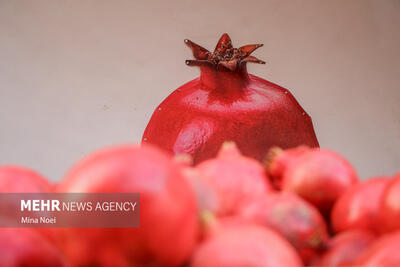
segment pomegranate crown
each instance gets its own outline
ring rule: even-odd
[[[248,62],[256,63],[261,64],[265,64],[265,62],[257,58],[249,55],[253,52],[264,44],[251,44],[247,45],[237,48],[233,48],[231,39],[227,33],[224,33],[220,38],[215,48],[213,54],[209,51],[201,46],[187,39],[184,40],[185,44],[192,50],[193,55],[195,59],[193,60],[186,60],[186,65],[191,66],[205,66],[214,68],[220,70],[234,71],[239,68],[243,66]]]

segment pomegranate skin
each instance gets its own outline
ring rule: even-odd
[[[348,161],[338,154],[332,151],[324,149],[313,149],[308,152],[304,153],[295,163],[288,168],[283,177],[282,189],[286,191],[290,191],[294,192],[318,208],[324,216],[329,216],[332,207],[335,201],[348,189],[353,185],[358,182],[358,175],[354,169]]]
[[[217,202],[217,207],[212,210],[218,216],[236,215],[241,208],[256,199],[265,195],[272,191],[272,187],[269,183],[268,179],[265,175],[264,169],[260,162],[248,157],[242,156],[236,146],[233,142],[225,142],[221,148],[216,158],[207,160],[197,165],[196,169],[201,180],[212,188],[216,194]]]
[[[400,252],[399,254],[400,246],[400,232],[398,231],[390,234],[384,235],[377,240],[362,254],[357,262],[357,266],[370,267],[382,266],[383,267],[396,267],[400,266]]]
[[[326,225],[324,219],[317,209],[296,195],[289,192],[271,194],[252,203],[246,207],[241,212],[241,216],[247,220],[255,222],[275,230],[288,240],[296,249],[303,260],[304,264],[308,264],[319,252],[325,249],[329,239]]]
[[[351,231],[346,231],[339,234],[334,237],[329,244],[329,249],[322,257],[318,263],[318,266],[336,267],[339,266],[354,266],[358,259],[375,240],[375,235],[370,232],[362,230],[349,230]]]
[[[105,149],[92,154],[78,163],[58,186],[58,192],[117,193],[140,193],[140,228],[112,229],[65,229],[63,234],[64,251],[73,264],[79,266],[142,266],[154,264],[165,266],[178,266],[187,260],[191,253],[197,240],[197,210],[195,196],[181,172],[182,166],[174,162],[169,155],[150,145],[140,147],[131,145]]]
[[[51,192],[52,186],[46,179],[39,174],[34,171],[24,167],[16,166],[6,165],[4,166],[0,166],[0,193],[32,193]]]
[[[0,230],[0,266],[9,267],[64,267],[68,266],[66,261],[62,254],[37,232],[31,229],[25,228],[4,228]]]
[[[12,165],[4,165],[0,167],[0,193],[48,193],[53,192],[53,185],[44,177],[35,171],[25,167]],[[55,228],[38,228],[30,228],[39,233],[49,241],[53,244],[56,245],[57,236]]]
[[[275,232],[267,228],[255,225],[247,224],[235,224],[230,227],[225,228],[216,233],[198,247],[193,257],[191,267],[241,267],[246,266],[269,267],[287,266],[288,267],[298,267],[302,266],[301,261],[292,246]]]
[[[336,202],[333,207],[331,215],[331,225],[336,233],[351,229],[363,229],[372,231],[378,233],[381,226],[381,223],[379,218],[381,197],[384,190],[389,181],[388,177],[375,177],[355,185],[343,194]]]
[[[380,206],[380,228],[381,232],[385,233],[386,232],[390,232],[400,230],[400,204],[399,206],[400,200],[400,173],[390,181],[384,190],[381,201]]]
[[[297,147],[284,150],[278,147],[274,147],[270,149],[267,155],[265,162],[266,171],[274,186],[276,189],[280,190],[282,186],[281,185],[283,176],[286,171],[290,165],[294,164],[297,159],[307,151],[311,148],[304,146],[299,146]]]
[[[278,146],[284,149],[304,145],[315,147],[319,146],[313,127],[311,119],[288,90],[275,84],[253,75],[247,73],[246,62],[264,63],[260,61],[255,61],[244,60],[237,63],[235,70],[220,67],[228,62],[221,59],[217,65],[212,65],[213,59],[199,56],[195,48],[193,54],[198,59],[204,60],[197,64],[192,64],[193,61],[187,61],[187,65],[199,65],[201,73],[199,78],[193,80],[180,87],[168,96],[155,110],[146,128],[142,138],[142,143],[152,143],[174,153],[189,153],[193,158],[195,164],[216,156],[219,148],[224,141],[234,141],[245,156],[250,156],[262,162],[271,146]],[[225,46],[232,47],[229,36],[224,33],[217,46],[223,41],[230,40]],[[219,55],[225,52],[217,51]],[[207,51],[209,56],[213,55]]]

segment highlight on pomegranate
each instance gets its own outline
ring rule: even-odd
[[[400,15],[399,0],[375,1],[356,0],[352,1],[290,1],[258,0],[250,1],[123,1],[26,1],[1,0],[0,8],[0,267],[379,267],[400,267],[400,89]]]

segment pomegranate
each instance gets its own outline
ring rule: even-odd
[[[359,266],[368,267],[382,266],[383,267],[396,267],[400,266],[400,252],[399,254],[400,246],[400,231],[398,231],[393,233],[385,235],[381,237],[377,240],[367,249],[361,255],[357,263]]]
[[[235,141],[244,155],[262,161],[271,146],[278,146],[284,149],[304,144],[314,148],[319,146],[314,131],[311,119],[288,90],[263,79],[247,73],[246,63],[250,62],[263,64],[266,63],[250,55],[253,51],[262,46],[259,44],[243,46],[239,48],[233,48],[230,37],[225,33],[221,37],[213,53],[189,40],[185,40],[186,45],[192,50],[195,60],[186,60],[187,66],[200,66],[200,77],[180,87],[165,99],[155,110],[142,137],[142,143],[152,143],[175,153],[187,153],[192,155],[196,164],[204,160],[214,157],[224,141]]]
[[[300,259],[291,245],[275,232],[265,227],[249,224],[234,224],[229,227],[222,228],[198,247],[193,257],[191,267],[237,267],[248,266],[267,267],[288,266],[286,267],[302,266]]]
[[[9,267],[61,267],[68,266],[66,261],[62,254],[37,232],[27,228],[4,228],[0,230],[0,266]]]
[[[380,228],[382,232],[389,232],[397,230],[400,230],[400,172],[397,176],[390,181],[384,190],[381,201],[380,210]]]
[[[299,156],[303,154],[311,148],[304,146],[299,146],[297,147],[284,150],[278,147],[272,147],[269,151],[266,159],[264,163],[266,168],[267,173],[271,180],[275,188],[281,189],[281,184],[283,175],[290,165],[294,163],[299,157]]]
[[[375,235],[373,233],[363,230],[349,230],[351,231],[346,231],[339,234],[334,237],[329,244],[329,249],[322,257],[319,262],[318,266],[329,266],[333,267],[340,266],[353,266],[356,262],[362,253],[372,244],[375,239]]]
[[[201,163],[196,166],[200,179],[211,186],[216,193],[218,205],[215,211],[217,216],[222,216],[236,214],[240,208],[253,200],[266,194],[272,189],[266,176],[262,165],[254,159],[242,156],[235,144],[232,142],[226,142],[220,150],[218,156],[214,159],[210,159]]]
[[[390,180],[386,177],[377,177],[365,181],[355,185],[346,192],[337,200],[332,209],[331,220],[332,226],[335,232],[339,232],[351,229],[363,229],[372,231],[378,233],[381,225],[379,219],[380,203],[383,190]]]
[[[354,169],[348,161],[336,153],[332,151],[324,149],[312,149],[299,157],[294,164],[290,165],[284,175],[282,183],[282,189],[288,191],[294,192],[317,207],[325,216],[329,216],[333,204],[344,192],[354,184],[358,182],[358,176]]]
[[[50,192],[52,188],[51,184],[43,177],[39,174],[32,170],[28,169],[24,167],[16,166],[0,166],[0,193],[33,193]]]
[[[324,250],[329,238],[325,222],[318,210],[294,194],[286,192],[267,195],[252,203],[243,209],[241,213],[241,217],[269,227],[279,233],[284,237],[297,249],[305,264],[308,264],[313,257],[319,252]]]
[[[48,182],[48,180],[38,173],[32,170],[25,167],[19,166],[6,165],[0,167],[0,193],[49,193],[53,191],[53,185]],[[53,244],[56,244],[57,238],[56,232],[54,228],[32,228],[33,230],[38,232],[49,241]],[[6,219],[1,217],[1,212],[0,214],[0,219]]]
[[[187,260],[193,249],[197,239],[197,210],[195,197],[190,186],[181,173],[182,165],[173,161],[171,157],[153,146],[145,145],[141,147],[128,145],[101,150],[87,157],[74,166],[59,185],[58,192],[119,193],[140,193],[140,228],[112,229],[66,229],[64,233],[64,250],[74,265],[83,266],[99,265],[104,266],[130,266],[158,264],[165,266],[178,266]]]

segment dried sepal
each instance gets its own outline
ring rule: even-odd
[[[262,45],[264,44],[248,44],[250,45],[246,45],[239,48],[240,51],[244,54],[248,56],[249,55],[253,52],[260,47],[264,46]]]
[[[186,65],[191,66],[208,66],[210,67],[214,65],[209,61],[207,60],[187,60],[185,61]]]
[[[265,64],[265,61],[263,61],[253,56],[247,56],[246,58],[242,59],[242,62],[248,62],[261,64]]]
[[[208,59],[208,57],[210,53],[208,50],[197,44],[187,39],[184,40],[184,41],[187,46],[192,50],[193,56],[197,59],[201,60]]]

